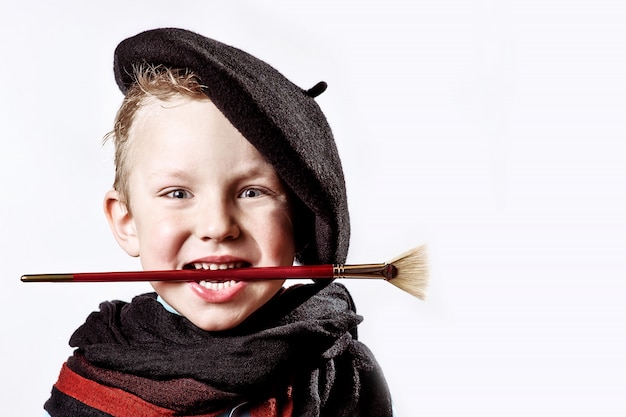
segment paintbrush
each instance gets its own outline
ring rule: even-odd
[[[418,246],[385,263],[344,265],[325,264],[321,265],[310,265],[242,268],[219,270],[207,270],[201,269],[133,271],[119,272],[99,272],[40,274],[28,274],[21,277],[21,282],[116,282],[139,281],[240,281],[278,279],[383,279],[417,298],[424,299],[424,293],[428,279],[428,266],[425,246]]]

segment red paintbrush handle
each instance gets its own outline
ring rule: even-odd
[[[334,278],[334,265],[324,265],[286,266],[229,269],[225,270],[175,270],[153,271],[105,272],[94,272],[67,274],[25,275],[20,279],[24,282],[114,282],[137,281],[216,281],[233,280],[237,281],[252,280],[283,279],[307,279]]]

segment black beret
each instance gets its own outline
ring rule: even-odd
[[[304,264],[331,263],[344,263],[347,255],[350,232],[349,216],[343,171],[331,130],[325,117],[313,98],[325,90],[326,84],[322,82],[307,90],[301,89],[265,62],[241,50],[186,30],[174,28],[163,28],[142,32],[121,42],[115,50],[114,61],[115,80],[124,95],[133,83],[133,67],[143,64],[162,65],[167,67],[192,70],[198,77],[205,93],[223,114],[272,165],[291,191],[299,200],[295,206],[296,241],[306,242],[297,255],[297,260]]]

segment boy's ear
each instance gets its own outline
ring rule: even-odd
[[[131,256],[135,257],[139,256],[139,247],[135,223],[126,205],[121,200],[118,191],[111,190],[106,193],[104,201],[104,211],[110,227],[118,244]]]

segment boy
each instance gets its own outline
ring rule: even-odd
[[[313,98],[325,90],[323,82],[308,91],[301,90],[267,64],[239,50],[183,29],[160,29],[144,32],[122,42],[115,51],[114,70],[117,83],[125,96],[111,135],[115,145],[116,176],[113,189],[105,195],[104,209],[115,238],[128,255],[140,257],[143,269],[208,269],[291,265],[295,261],[305,264],[345,262],[349,237],[349,223],[343,174],[330,128]],[[156,292],[135,297],[131,302],[104,302],[73,335],[69,343],[77,349],[63,367],[45,408],[51,416],[391,416],[390,396],[381,370],[369,350],[356,339],[359,318],[348,291],[339,284],[320,282],[283,288],[283,280],[246,282],[151,282]]]

